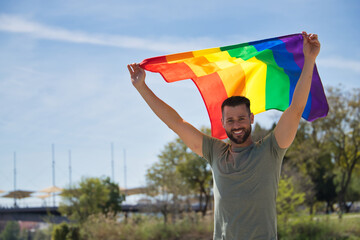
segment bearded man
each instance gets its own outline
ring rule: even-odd
[[[254,143],[251,137],[251,125],[254,121],[254,116],[250,111],[250,102],[247,98],[239,96],[230,97],[222,103],[222,124],[231,143],[226,143],[218,139],[205,135],[190,124],[183,120],[176,111],[156,96],[148,87],[145,82],[145,71],[137,64],[128,65],[132,83],[156,115],[171,129],[176,133],[191,150],[208,161],[212,168],[214,183],[215,212],[214,217],[214,240],[263,239],[277,239],[276,208],[276,198],[281,166],[283,158],[287,149],[292,143],[295,137],[302,114],[305,108],[310,89],[315,62],[320,50],[320,45],[317,35],[303,32],[303,42],[304,64],[302,72],[296,86],[290,106],[284,111],[274,130],[260,141]]]

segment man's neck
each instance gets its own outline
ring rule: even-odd
[[[244,143],[238,144],[232,141],[231,142],[231,147],[232,149],[236,148],[240,148],[247,147],[253,144],[253,141],[251,137],[248,137],[248,138]]]

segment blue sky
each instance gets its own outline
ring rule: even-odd
[[[31,0],[27,1],[0,1],[0,190],[13,191],[13,158],[16,151],[18,189],[38,191],[52,185],[52,158],[51,145],[55,144],[56,186],[65,187],[69,182],[69,151],[71,151],[73,182],[79,181],[81,177],[111,176],[111,143],[114,143],[115,181],[124,187],[124,154],[127,162],[127,187],[144,186],[146,169],[155,162],[164,145],[176,137],[148,108],[131,84],[126,65],[146,58],[173,53],[228,45],[296,33],[304,30],[318,34],[323,47],[317,61],[319,72],[325,87],[342,85],[345,89],[360,88],[360,49],[358,45],[360,37],[359,22],[360,2],[356,0],[342,1],[329,0],[313,1],[308,0],[258,1],[159,1],[50,1]],[[147,73],[147,82],[156,94],[176,109],[183,118],[197,127],[210,125],[202,100],[191,80],[169,84],[165,83],[158,74]],[[257,121],[265,127],[270,126],[280,113],[270,111],[256,116]],[[13,201],[0,198],[0,204],[9,204]],[[37,198],[30,198],[27,202],[37,202]]]

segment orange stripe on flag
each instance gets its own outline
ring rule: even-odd
[[[169,63],[183,62],[185,60],[189,58],[193,58],[194,57],[193,52],[183,52],[185,53],[180,53],[168,55],[164,56],[166,57],[166,61]]]

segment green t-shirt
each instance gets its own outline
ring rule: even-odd
[[[281,163],[286,151],[278,146],[273,132],[261,140],[247,147],[231,149],[230,145],[218,139],[207,136],[203,137],[203,156],[210,164],[212,168],[214,183],[214,202],[215,206],[214,227],[214,240],[231,240],[264,239],[268,240],[277,238],[276,209],[276,201],[277,191],[281,168]]]

